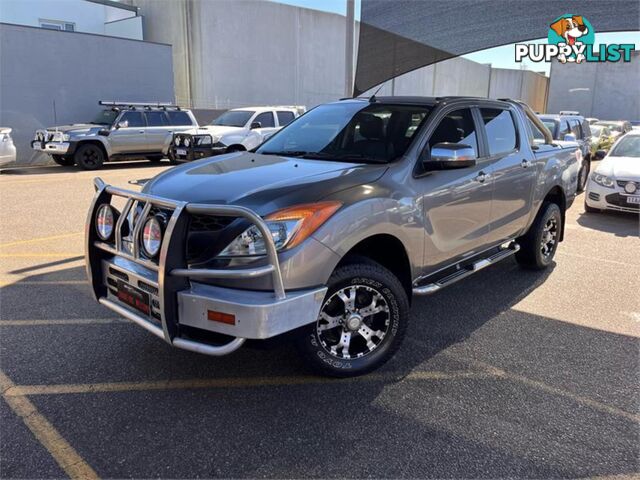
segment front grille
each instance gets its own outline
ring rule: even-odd
[[[129,281],[129,276],[125,273],[115,269],[111,267],[109,267],[109,274],[110,274],[127,282]]]
[[[155,287],[146,283],[147,282],[138,281],[138,288],[139,288],[144,291],[153,295],[158,295],[158,288]]]
[[[201,215],[192,215],[190,222],[190,226],[189,230],[192,232],[217,232],[228,226],[234,219],[233,217]]]
[[[613,205],[621,207],[628,209],[636,210],[640,210],[640,204],[627,203],[626,198],[628,197],[618,194],[620,193],[616,193],[605,196],[607,202]]]
[[[624,188],[630,181],[624,180],[618,180],[617,183],[620,187]],[[636,185],[636,189],[640,189],[640,182],[631,182],[634,183]]]

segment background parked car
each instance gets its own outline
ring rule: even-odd
[[[589,180],[585,197],[585,211],[590,212],[598,212],[604,210],[612,210],[636,213],[640,211],[640,132],[634,131],[619,137],[604,160],[598,165]]]
[[[538,116],[551,133],[554,140],[567,141],[575,141],[579,146],[582,154],[583,160],[578,179],[578,191],[583,191],[586,186],[590,170],[591,152],[591,132],[589,123],[585,118],[579,115],[551,114],[543,114]]]
[[[633,130],[640,130],[640,121],[630,121]]]
[[[609,128],[603,125],[591,125],[590,127],[592,135],[591,138],[591,148],[592,158],[597,159],[602,159],[609,150],[613,143],[614,139]]]
[[[55,162],[64,166],[76,165],[85,170],[100,169],[104,162],[121,159],[146,158],[152,161],[159,161],[167,154],[173,133],[191,128],[199,124],[191,112],[174,105],[160,104],[105,102],[101,100],[100,105],[111,107],[99,112],[94,120],[85,124],[77,124],[53,127],[36,131],[35,138],[31,145],[34,150],[50,154]]]
[[[16,158],[16,149],[10,134],[12,130],[12,128],[0,127],[0,166],[2,166],[15,162]]]
[[[599,121],[599,119],[594,117],[587,117],[586,119],[590,126],[591,125],[592,125]]]
[[[172,161],[189,161],[227,152],[249,150],[255,148],[281,128],[286,125],[306,111],[306,106],[264,106],[262,107],[248,107],[229,110],[218,117],[208,125],[194,129],[190,129],[179,134],[175,134],[170,149]]]
[[[618,136],[626,133],[632,130],[632,124],[628,121],[610,121],[603,120],[596,122],[596,125],[602,125],[607,127],[610,129],[611,133],[614,138]]]

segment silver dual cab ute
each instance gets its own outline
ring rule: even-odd
[[[97,301],[176,347],[212,355],[227,355],[248,341],[279,337],[295,342],[304,358],[320,373],[335,376],[357,376],[381,366],[398,349],[405,334],[412,297],[434,293],[512,254],[526,268],[543,269],[550,265],[563,235],[565,212],[575,198],[579,167],[576,144],[556,145],[544,125],[528,107],[520,102],[461,97],[373,97],[369,99],[353,99],[317,106],[279,131],[253,152],[236,152],[181,165],[152,178],[140,192],[124,190],[95,179],[96,193],[86,221],[86,268]]]
[[[198,126],[197,121],[191,111],[170,104],[154,103],[136,103],[102,101],[98,103],[104,107],[90,123],[51,127],[37,131],[31,145],[34,150],[49,154],[56,163],[63,166],[77,165],[80,169],[93,170],[101,168],[104,162],[122,159],[146,158],[152,161],[159,161],[168,154],[169,146],[174,133],[180,132]]]

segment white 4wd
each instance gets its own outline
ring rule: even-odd
[[[176,160],[187,161],[233,151],[250,150],[256,147],[278,130],[305,112],[306,108],[302,106],[264,106],[262,107],[248,107],[229,110],[215,119],[208,125],[197,128],[190,129],[175,135],[171,147],[172,157]]]

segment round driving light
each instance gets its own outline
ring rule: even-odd
[[[624,188],[625,192],[629,194],[632,194],[636,192],[637,188],[635,183],[630,181],[631,182],[627,182]]]
[[[162,229],[160,221],[155,217],[151,217],[144,224],[142,235],[142,244],[145,254],[151,258],[156,256],[159,252],[162,239]]]
[[[102,204],[99,208],[96,214],[96,230],[98,235],[103,241],[107,241],[111,236],[113,232],[115,223],[115,217],[114,212],[111,206],[107,204]]]

